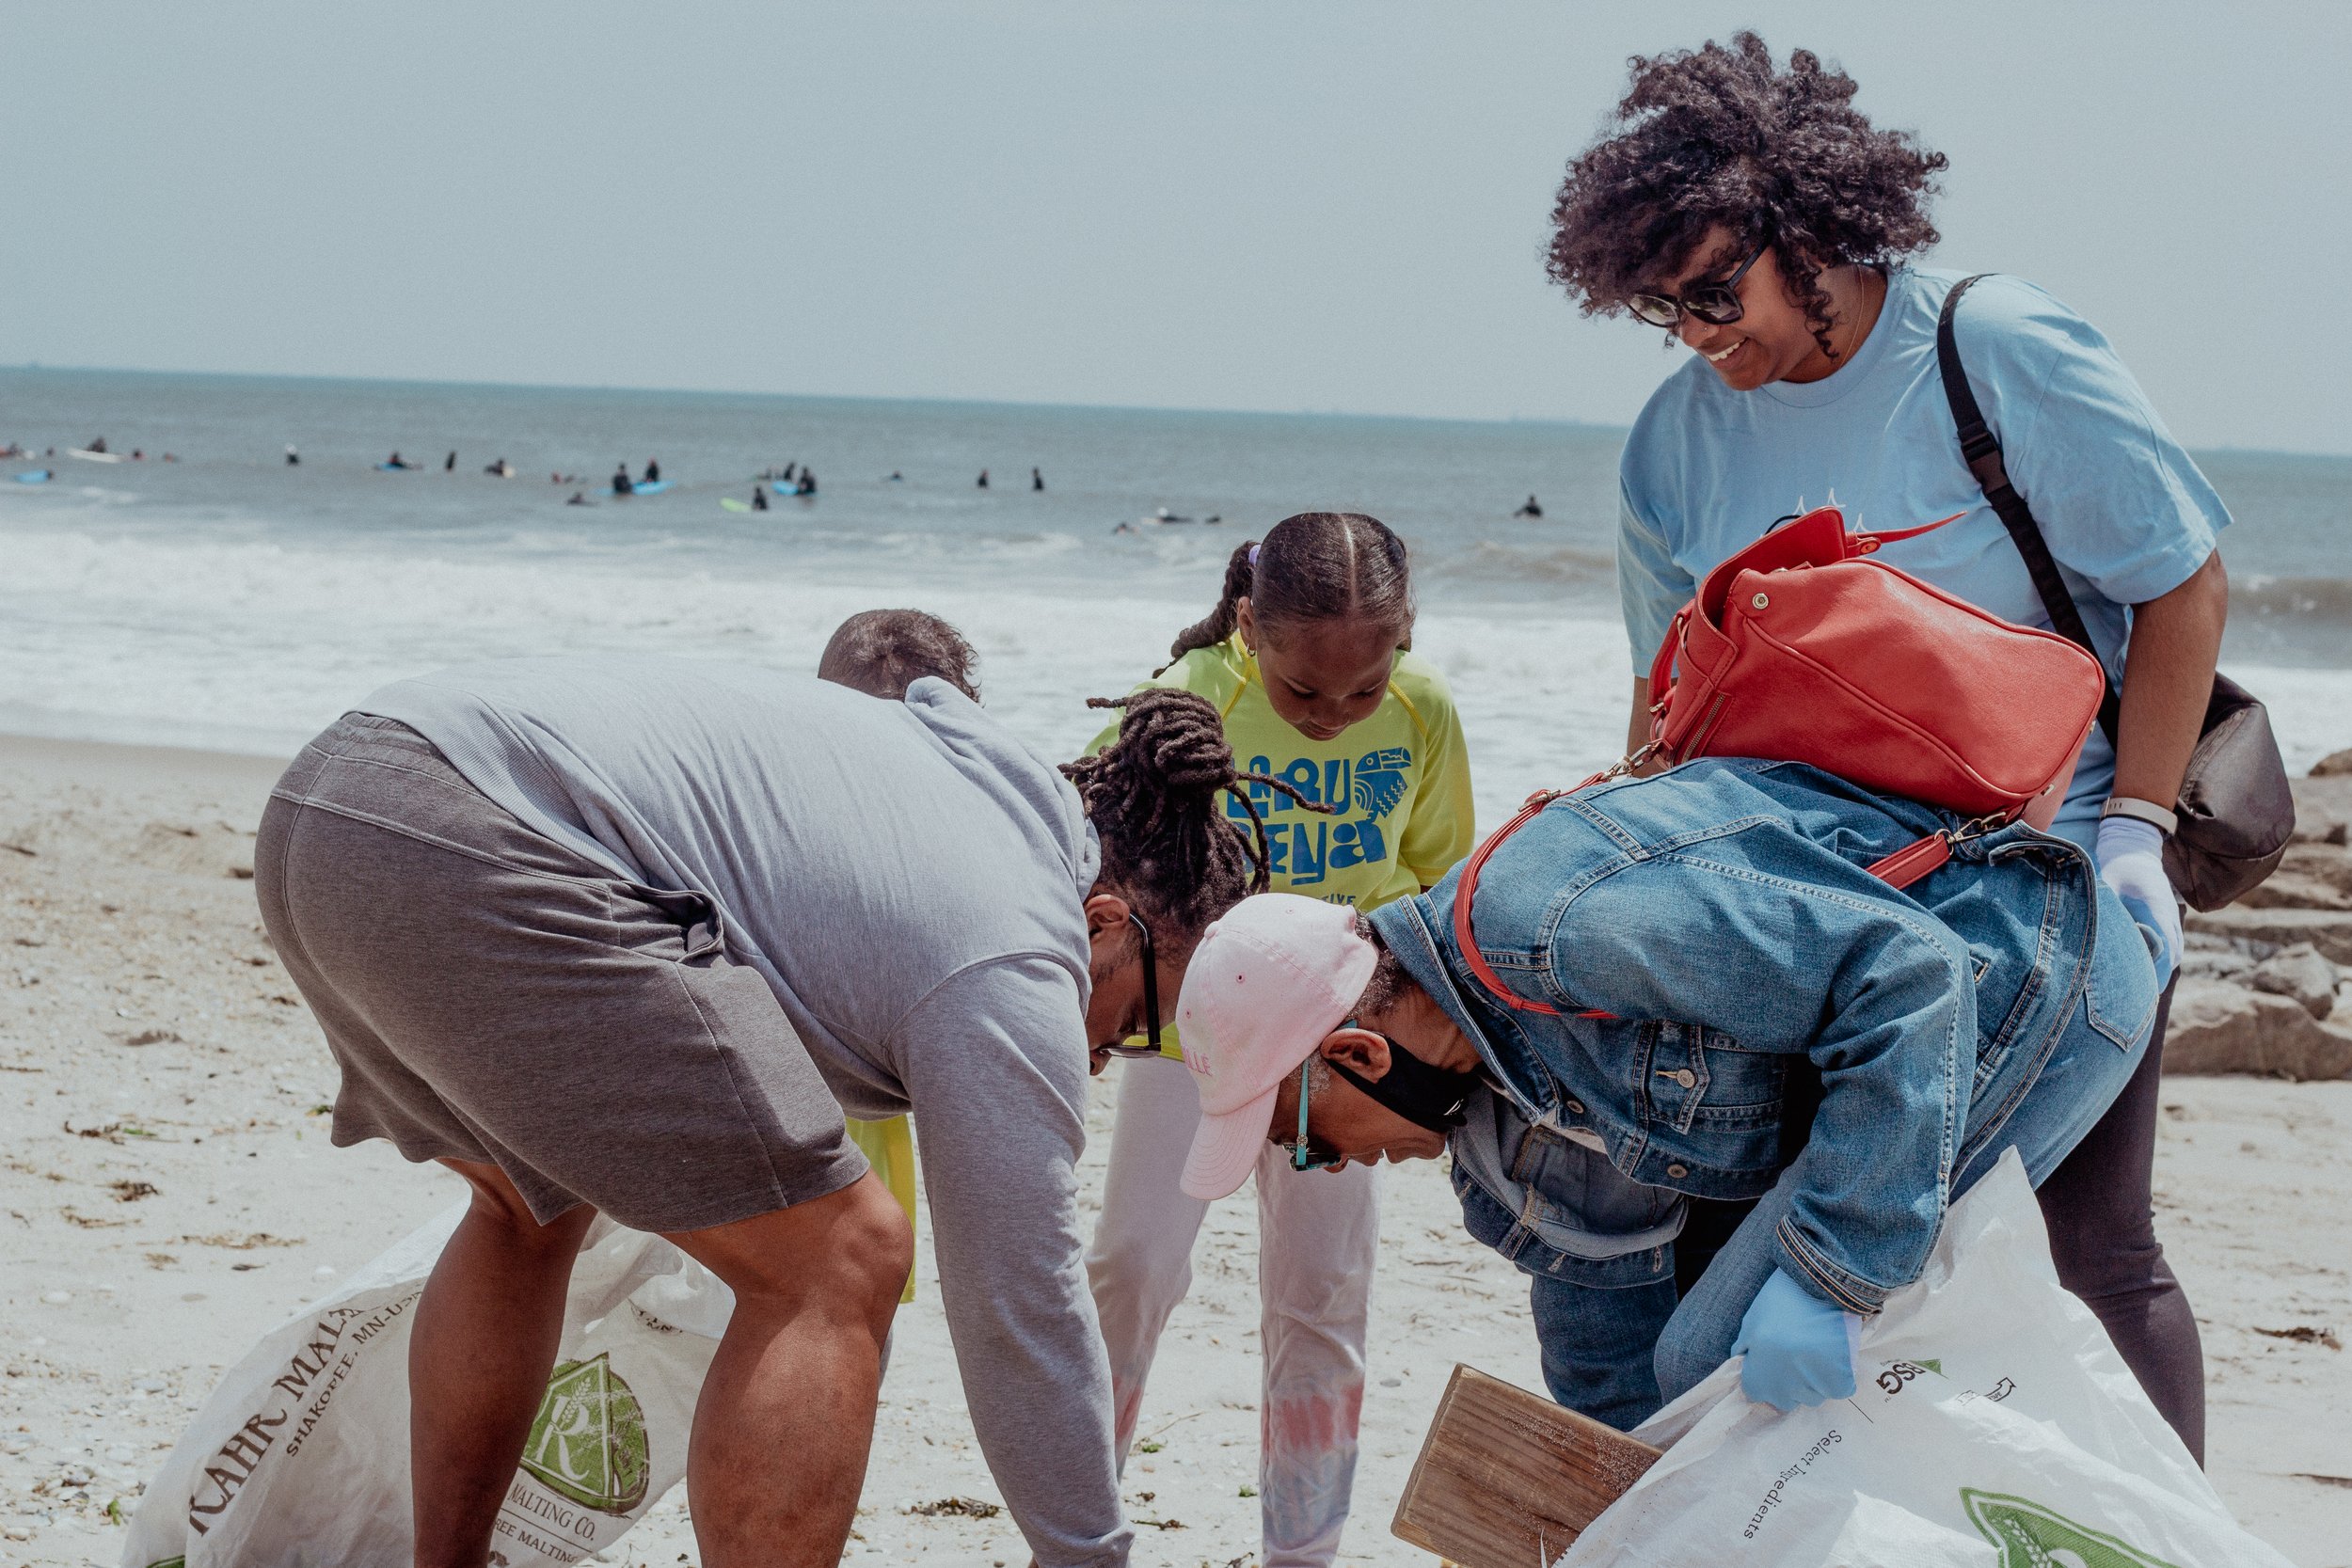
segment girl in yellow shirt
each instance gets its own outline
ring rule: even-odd
[[[1180,636],[1152,684],[1194,691],[1217,706],[1238,767],[1278,777],[1332,812],[1308,811],[1263,784],[1251,786],[1267,832],[1274,888],[1367,910],[1434,884],[1471,848],[1474,829],[1469,765],[1459,721],[1442,676],[1408,649],[1414,611],[1405,544],[1378,520],[1359,514],[1301,513],[1232,553],[1216,609]],[[1362,1390],[1368,1304],[1377,1240],[1377,1189],[1373,1167],[1297,1172],[1270,1145],[1257,1170],[1263,1376],[1261,1471],[1264,1568],[1320,1568],[1333,1560],[1349,1508]],[[1180,1193],[1177,1180],[1199,1117],[1197,1094],[1175,1043],[1170,1057],[1124,1062],[1104,1210],[1088,1257],[1089,1275],[1110,1356],[1121,1462],[1136,1434],[1144,1386],[1161,1330],[1190,1284],[1189,1257],[1207,1206]],[[1228,802],[1239,827],[1251,832],[1244,807]]]

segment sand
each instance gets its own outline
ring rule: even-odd
[[[0,738],[0,1563],[113,1564],[120,1544],[108,1507],[128,1511],[188,1416],[262,1330],[460,1195],[453,1177],[405,1164],[383,1144],[335,1151],[325,1135],[335,1074],[319,1037],[261,931],[249,878],[252,828],[278,763],[210,753]],[[2161,1224],[2207,1336],[2215,1481],[2240,1516],[2304,1568],[2352,1564],[2352,1354],[2338,1347],[2352,1335],[2352,1083],[2169,1080],[2160,1153]],[[1389,1171],[1358,1501],[1343,1560],[1402,1566],[1434,1561],[1388,1535],[1388,1519],[1443,1381],[1456,1360],[1540,1388],[1522,1279],[1466,1236],[1438,1166]],[[1144,1562],[1245,1564],[1254,1560],[1257,1363],[1254,1208],[1246,1191],[1214,1212],[1196,1255],[1197,1287],[1172,1325],[1140,1428],[1158,1448],[1131,1464],[1125,1488]],[[927,1247],[916,1303],[903,1309],[851,1560],[1021,1565],[1026,1556],[1008,1517],[908,1512],[945,1498],[996,1499],[963,1409]],[[695,1560],[684,1497],[674,1493],[609,1559],[660,1568]],[[1098,1200],[1113,1084],[1097,1082],[1087,1203]]]

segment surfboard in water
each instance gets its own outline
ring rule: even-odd
[[[68,456],[86,461],[109,464],[119,463],[125,460],[124,456],[117,453],[97,451],[85,449],[69,449]]]
[[[651,482],[640,482],[635,484],[631,493],[643,496],[661,493],[672,486],[673,482],[666,480],[660,480]]]
[[[48,482],[52,477],[52,471],[45,468],[22,471],[14,476],[17,483],[27,484],[37,484]]]
[[[720,504],[723,509],[732,513],[748,513],[754,510],[748,503],[733,498],[721,498]]]
[[[379,462],[373,466],[378,471],[403,472],[419,470],[420,465],[405,464],[393,464],[387,462]]]

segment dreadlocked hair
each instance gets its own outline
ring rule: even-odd
[[[1395,638],[1397,647],[1408,647],[1415,612],[1406,545],[1390,528],[1369,515],[1309,511],[1278,522],[1263,540],[1239,545],[1227,562],[1220,599],[1208,616],[1181,632],[1170,648],[1170,664],[1197,649],[1215,646],[1232,635],[1237,624],[1239,600],[1248,597],[1259,626],[1345,618],[1380,626]]]
[[[1120,890],[1145,915],[1159,942],[1173,950],[1188,951],[1207,926],[1246,895],[1267,891],[1270,863],[1262,811],[1245,785],[1263,784],[1309,810],[1328,813],[1336,808],[1309,799],[1288,782],[1263,774],[1238,772],[1216,706],[1194,693],[1154,687],[1120,698],[1090,698],[1089,707],[1124,709],[1117,736],[1102,752],[1062,766],[1100,839],[1103,859],[1099,880]],[[1246,836],[1225,815],[1216,797],[1229,792],[1240,802],[1255,832]]]
[[[1928,209],[1947,161],[1906,132],[1877,128],[1852,106],[1855,80],[1808,50],[1794,50],[1781,70],[1759,36],[1743,30],[1724,43],[1632,59],[1630,87],[1614,111],[1615,128],[1576,157],[1557,193],[1547,271],[1591,315],[1622,313],[1630,296],[1684,267],[1711,229],[1728,235],[1711,264],[1728,268],[1769,242],[1791,302],[1803,310],[1816,340],[1829,356],[1830,297],[1819,281],[1825,269],[1847,266],[1884,267],[1938,241]]]

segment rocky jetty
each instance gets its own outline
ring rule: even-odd
[[[2331,1079],[2352,1075],[2352,749],[2324,757],[2309,777],[2293,781],[2298,818],[2294,841],[2277,873],[2234,906],[2185,915],[2186,947],[2164,1051],[2167,1074],[2256,1073],[2297,1079]]]

